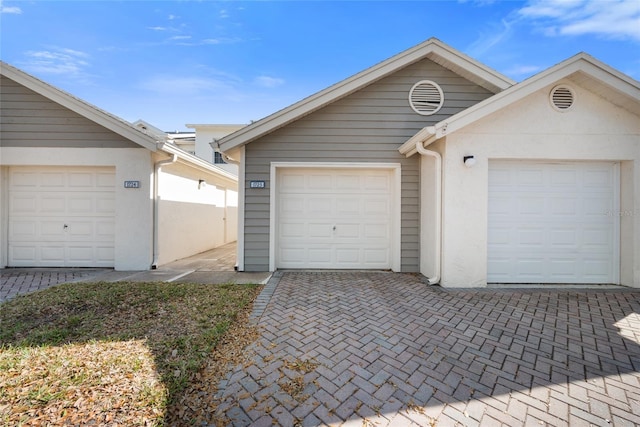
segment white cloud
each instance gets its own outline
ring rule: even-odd
[[[185,35],[174,36],[169,39],[171,40],[187,40],[192,38],[191,36]]]
[[[267,88],[274,88],[282,85],[286,82],[284,80],[280,78],[276,78],[268,76],[259,76],[254,79],[254,83],[260,86]]]
[[[32,72],[48,74],[62,74],[75,77],[86,77],[85,71],[89,64],[89,55],[83,52],[67,48],[53,47],[47,50],[33,51],[29,51],[25,52],[26,60],[21,63],[24,68]]]
[[[151,27],[147,27],[147,29],[155,31],[165,31],[170,30],[166,27],[158,26],[155,26]]]
[[[0,13],[5,14],[22,14],[22,11],[20,7],[14,6],[5,6],[0,0]]]
[[[170,96],[203,95],[201,94],[221,91],[225,91],[231,89],[229,83],[221,79],[201,77],[178,76],[164,75],[158,75],[150,78],[141,83],[141,87],[146,90],[160,94]]]
[[[473,57],[480,57],[495,46],[510,37],[512,33],[513,22],[505,19],[504,19],[498,24],[494,24],[488,33],[481,34],[479,38],[470,46],[467,53]]]
[[[226,38],[222,37],[224,38],[212,38],[204,39],[200,42],[205,45],[209,45],[228,44],[237,43],[241,41],[241,39],[237,38]]]
[[[528,5],[518,11],[519,15],[525,19],[531,20],[541,29],[542,33],[548,36],[593,34],[594,35],[617,39],[631,39],[640,42],[640,0],[612,0],[608,1],[596,0],[531,0]]]

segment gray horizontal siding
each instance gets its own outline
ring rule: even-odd
[[[96,148],[140,148],[140,146],[80,115],[54,102],[6,77],[2,76],[0,80],[0,144],[5,147],[64,147],[83,148],[87,147]]]
[[[402,168],[401,197],[401,271],[412,272],[419,271],[420,250],[419,245],[419,155],[406,159],[397,151],[399,146],[425,126],[432,125],[489,97],[491,93],[429,60],[423,60],[404,69],[270,134],[246,146],[245,219],[245,270],[256,271],[268,269],[270,199],[269,195],[271,162],[295,161],[332,162],[383,162],[400,163]],[[408,94],[413,84],[424,79],[433,80],[442,87],[445,99],[444,105],[436,115],[422,116],[412,110],[408,102]],[[247,188],[250,180],[265,180],[268,188],[259,190]]]

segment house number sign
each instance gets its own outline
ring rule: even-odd
[[[124,181],[124,188],[140,188],[140,181]]]
[[[260,181],[256,181],[252,180],[251,182],[250,180],[250,188],[265,188],[265,181],[261,180]]]

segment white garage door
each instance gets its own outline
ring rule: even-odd
[[[619,201],[618,169],[616,164],[609,162],[546,162],[491,161],[489,172],[488,267],[488,283],[618,283],[619,266],[618,245],[619,239],[619,217],[614,213],[618,211]]]
[[[17,167],[9,169],[9,266],[18,267],[112,267],[114,263],[115,174],[113,168],[49,167]]]
[[[393,171],[386,169],[297,169],[283,168],[278,170],[277,183],[277,220],[276,267],[285,268],[362,269],[387,269],[392,267],[393,202]]]

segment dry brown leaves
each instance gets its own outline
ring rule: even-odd
[[[128,426],[191,425],[197,419],[206,419],[215,411],[215,388],[230,364],[242,359],[243,349],[258,336],[257,330],[249,325],[248,316],[253,298],[261,291],[259,287],[247,288],[231,286],[211,287],[197,285],[151,284],[70,284],[3,304],[0,313],[0,346],[0,425],[48,426],[69,425]],[[59,331],[65,334],[63,339],[57,339]]]
[[[142,426],[157,425],[164,416],[164,404],[166,397],[166,390],[159,378],[154,365],[154,358],[142,340],[114,342],[97,342],[60,346],[40,347],[0,352],[0,366],[5,367],[0,374],[0,389],[4,390],[0,396],[0,421],[8,425],[25,425],[32,426],[88,424],[99,425],[135,425]]]

